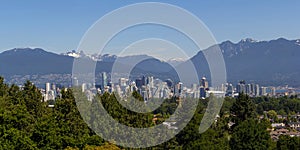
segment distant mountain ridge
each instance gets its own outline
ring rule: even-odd
[[[236,83],[239,80],[245,80],[249,82],[253,82],[268,85],[282,85],[287,84],[289,85],[300,86],[300,61],[298,60],[300,57],[300,40],[288,40],[283,38],[267,41],[258,41],[248,38],[236,43],[230,41],[226,41],[218,44],[222,51],[226,66],[228,81]],[[32,49],[30,48],[17,48],[0,53],[0,75],[8,76],[13,75],[49,74],[70,74],[72,70],[73,60],[74,58],[83,57],[97,61],[97,66],[96,71],[100,72],[104,71],[108,72],[111,70],[113,63],[117,60],[123,64],[121,65],[129,65],[135,60],[139,59],[143,61],[136,65],[132,72],[137,74],[150,73],[152,75],[160,77],[161,76],[165,77],[169,75],[177,76],[175,70],[168,63],[172,62],[164,62],[146,55],[129,56],[117,58],[117,56],[108,54],[99,56],[95,55],[87,55],[73,51],[65,54],[57,54],[49,52],[39,48]],[[210,80],[210,72],[205,58],[202,51],[200,51],[190,59],[194,64],[199,76],[205,75]],[[176,65],[180,66],[184,61],[174,59]]]
[[[256,41],[254,42],[249,40],[241,41],[235,44],[222,43],[219,45],[222,50],[224,50],[223,54],[225,61],[227,69],[228,75],[228,81],[234,81],[243,79],[247,81],[253,80],[254,82],[263,83],[267,85],[272,83],[293,85],[297,84],[299,85],[300,81],[299,77],[300,73],[299,66],[300,68],[300,63],[298,59],[300,55],[300,40],[287,40],[283,38],[278,39],[269,41]]]
[[[48,52],[42,49],[38,48],[30,49],[32,48],[16,48],[11,50],[10,50],[0,53],[0,74],[5,76],[8,75],[20,75],[43,74],[47,74],[56,73],[58,74],[71,73],[70,67],[71,69],[72,67],[73,63],[73,57],[66,56],[60,55],[54,53]]]

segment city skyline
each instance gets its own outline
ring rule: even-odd
[[[238,97],[241,93],[249,95],[251,97],[260,97],[264,96],[277,98],[287,96],[296,96],[296,97],[300,95],[300,89],[292,87],[284,86],[263,86],[258,83],[248,82],[244,80],[240,80],[237,84],[231,83],[229,82],[223,83],[217,87],[210,86],[208,81],[205,76],[202,77],[197,81],[191,84],[187,84],[180,81],[172,81],[171,79],[163,80],[156,77],[144,75],[130,79],[123,77],[118,78],[115,82],[112,82],[109,76],[106,72],[102,72],[100,81],[94,82],[93,83],[81,82],[78,81],[77,77],[73,77],[72,84],[64,88],[80,88],[81,92],[85,93],[89,100],[97,94],[104,94],[105,92],[117,94],[119,96],[123,99],[128,97],[135,91],[139,93],[143,98],[145,102],[152,101],[159,98],[162,99],[166,99],[174,97],[180,97],[196,99],[204,99],[210,97],[210,94],[213,94],[214,96],[222,98],[227,97]],[[51,100],[55,100],[55,97],[59,96],[60,90],[64,90],[61,85],[58,88],[55,83],[45,82],[45,88],[40,87],[42,93],[45,101]]]

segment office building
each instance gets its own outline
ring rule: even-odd
[[[245,93],[246,91],[245,81],[243,80],[241,81],[237,84],[236,89],[237,93]]]
[[[101,78],[102,76],[101,80],[102,84],[101,82],[101,88],[104,89],[105,85],[106,87],[108,82],[107,81],[107,76],[106,72],[102,72],[102,75]]]
[[[267,94],[266,89],[268,88],[266,87],[261,87],[260,90],[260,96],[266,96]]]
[[[208,82],[205,77],[202,77],[201,81],[200,79],[200,87],[202,87],[206,89],[209,87]]]

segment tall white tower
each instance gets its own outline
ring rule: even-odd
[[[49,91],[51,90],[50,85],[51,84],[47,82],[45,88],[45,99],[43,100],[48,101],[49,99]]]

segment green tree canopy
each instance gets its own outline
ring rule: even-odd
[[[255,113],[256,108],[254,102],[250,99],[248,95],[241,93],[240,93],[238,97],[234,103],[230,110],[233,115],[235,115],[234,119],[235,123],[238,123],[242,121],[246,120],[250,118],[255,118],[256,116],[256,111]]]
[[[231,138],[230,141],[230,145],[231,149],[268,149],[272,144],[272,142],[268,131],[265,125],[261,123],[257,120],[251,119],[247,119],[239,124],[239,125],[235,127]]]

